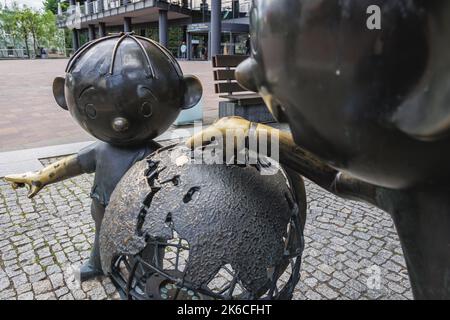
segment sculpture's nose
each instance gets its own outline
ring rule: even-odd
[[[117,132],[123,132],[129,129],[129,123],[127,119],[122,117],[118,117],[113,120],[112,125],[113,129]]]
[[[257,74],[257,64],[255,60],[250,57],[237,66],[235,73],[235,77],[239,84],[250,91],[258,92],[258,89],[256,84]]]

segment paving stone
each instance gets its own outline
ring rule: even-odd
[[[10,282],[9,278],[8,278],[5,276],[1,277],[0,278],[0,291],[1,291],[9,287],[10,286]]]
[[[22,269],[29,275],[38,274],[36,273],[42,272],[42,268],[41,266],[37,264],[32,264],[34,265],[26,266]]]
[[[44,248],[42,249],[38,251],[37,250],[37,254],[39,257],[41,259],[51,256],[51,252],[50,252],[49,248]]]
[[[29,291],[30,292],[23,293],[19,295],[17,299],[20,300],[33,300],[34,296],[33,292]]]
[[[306,298],[309,300],[322,300],[323,298],[320,294],[314,291],[307,291],[305,294]]]
[[[36,295],[35,299],[38,300],[56,300],[56,297],[54,292],[47,292],[49,293],[39,294],[41,295]]]
[[[57,273],[49,276],[49,278],[54,289],[57,289],[64,286],[65,285],[63,277],[63,275],[59,273]]]
[[[45,272],[39,272],[41,273],[34,274],[29,276],[29,279],[31,283],[36,283],[46,278],[47,276]]]
[[[28,282],[28,281],[27,277],[25,273],[23,273],[16,276],[15,276],[11,279],[14,285],[14,287],[19,287],[19,286],[24,284]],[[0,285],[0,289],[1,291],[1,287]]]
[[[335,270],[334,268],[330,266],[325,264],[322,264],[318,266],[318,269],[323,272],[327,274],[327,275],[331,275]]]
[[[320,284],[316,289],[317,291],[328,299],[334,299],[338,298],[339,294],[334,290],[325,284]]]
[[[389,289],[393,290],[394,292],[399,294],[403,293],[406,289],[402,286],[398,285],[398,284],[393,282],[389,282],[388,285]]]
[[[107,295],[103,287],[99,285],[100,286],[97,286],[90,291],[88,293],[88,297],[93,300],[103,300],[107,298]]]
[[[85,299],[86,297],[86,293],[80,289],[81,290],[74,290],[72,293],[75,299],[78,300]]]
[[[59,300],[75,300],[74,296],[70,293],[67,293],[69,294],[64,295],[59,298]]]
[[[41,293],[46,293],[52,290],[53,289],[50,281],[48,280],[43,280],[33,284],[33,290],[36,295],[43,294]]]
[[[306,279],[302,281],[300,281],[306,284],[310,287],[313,288],[317,285],[318,281],[317,279],[313,277],[310,277]]]
[[[18,295],[19,294],[25,293],[32,290],[32,286],[31,283],[27,283],[20,285],[16,287],[16,291]]]
[[[0,300],[10,300],[15,299],[16,295],[15,291],[12,289],[8,289],[0,291]]]
[[[56,297],[60,298],[61,297],[67,294],[68,292],[69,294],[69,289],[67,287],[63,287],[61,288],[56,290],[55,293]]]
[[[330,286],[336,289],[342,289],[340,288],[344,287],[344,283],[343,283],[340,281],[336,279],[331,279],[328,283]]]

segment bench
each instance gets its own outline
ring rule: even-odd
[[[276,121],[267,108],[262,98],[258,93],[250,92],[246,89],[240,86],[236,80],[235,75],[235,68],[249,56],[237,55],[217,55],[212,58],[213,68],[215,93],[221,98],[226,99],[226,101],[219,101],[219,118],[231,116],[239,116],[253,122],[268,123]]]

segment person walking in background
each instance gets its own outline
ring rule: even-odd
[[[206,60],[206,48],[203,46],[202,45],[201,52],[201,59]]]
[[[245,43],[246,51],[246,55],[250,55],[251,51],[251,48],[250,35],[249,35]]]
[[[186,56],[187,51],[187,47],[185,43],[186,42],[182,42],[182,45],[180,46],[181,58],[183,59],[187,59],[187,54]]]

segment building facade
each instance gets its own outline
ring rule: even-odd
[[[111,33],[130,32],[156,40],[166,47],[177,57],[192,60],[205,60],[217,54],[243,54],[247,52],[249,25],[249,14],[251,0],[172,0],[168,1],[152,0],[63,0],[70,1],[68,9],[64,12],[59,7],[57,21],[58,27],[72,29],[72,49],[76,50],[84,43]]]

